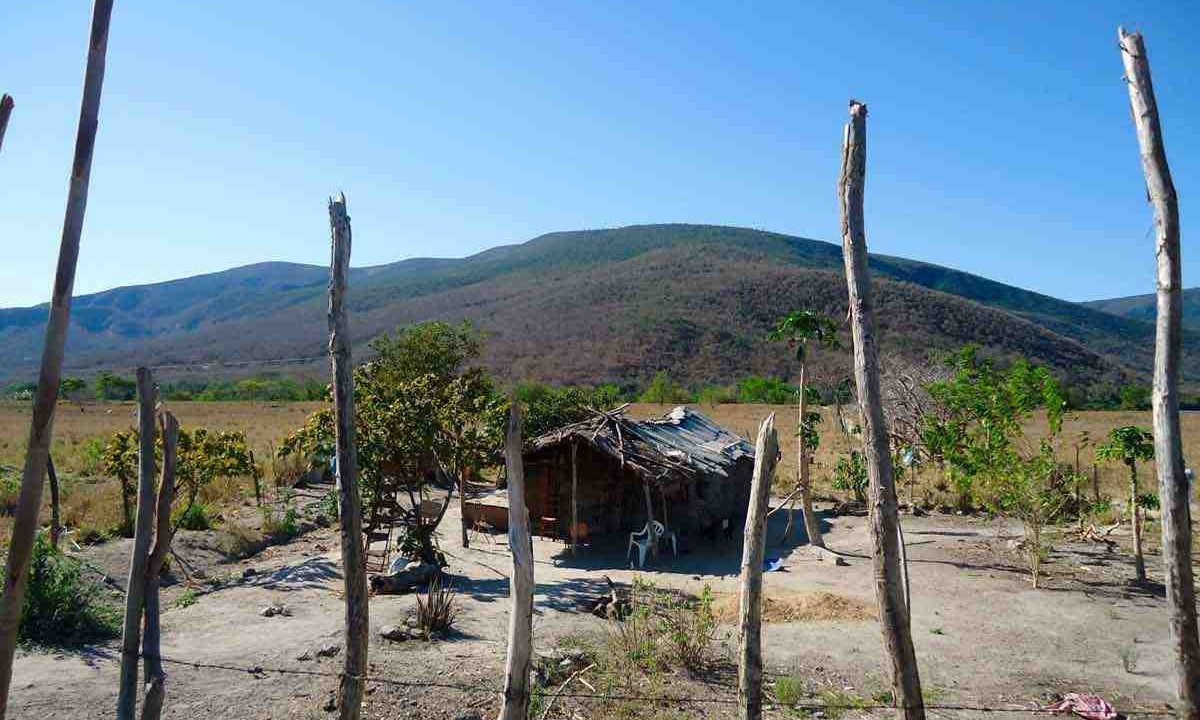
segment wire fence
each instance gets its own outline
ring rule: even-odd
[[[557,698],[611,702],[634,702],[694,707],[704,705],[734,706],[739,704],[737,697],[707,697],[687,695],[568,691],[562,685],[557,689],[544,688],[545,693]],[[271,675],[317,677],[340,681],[346,674],[341,672],[295,668],[273,667],[258,665],[244,666],[225,663],[183,659],[162,655],[158,658],[164,665],[242,674],[260,679]],[[489,693],[500,697],[503,688],[479,682],[471,683],[429,680],[401,679],[377,675],[361,676],[362,681],[400,688],[454,690],[466,693]],[[1025,705],[977,705],[962,703],[926,702],[925,710],[940,712],[1045,716],[1066,714],[1032,703]],[[779,707],[809,711],[850,711],[895,710],[894,704],[864,700],[821,700],[779,703]],[[1175,712],[1166,706],[1117,708],[1125,717],[1170,716]],[[25,704],[29,708],[49,705],[47,701]]]

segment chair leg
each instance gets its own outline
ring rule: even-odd
[[[638,545],[639,553],[639,567],[644,568],[647,550],[648,550],[648,544],[644,545],[640,544]]]

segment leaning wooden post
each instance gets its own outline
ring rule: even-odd
[[[3,145],[3,142],[14,105],[14,102],[11,96],[7,94],[3,94],[0,98],[0,149]]]
[[[47,478],[51,495],[50,539],[53,549],[58,549],[62,530],[61,519],[61,510],[60,485],[52,457],[48,453],[47,458]]]
[[[762,422],[757,436],[754,467],[748,509],[745,524],[739,595],[740,610],[739,629],[738,703],[740,720],[759,720],[762,716],[761,598],[762,592],[762,576],[766,539],[766,523],[769,507],[770,487],[779,452],[778,440],[773,413]]]
[[[510,585],[511,606],[505,672],[503,704],[498,720],[526,720],[530,698],[529,673],[532,650],[532,620],[534,581],[533,557],[528,514],[525,501],[525,480],[523,468],[520,404],[515,397],[511,400],[505,447],[509,529],[508,540],[513,563]]]
[[[33,408],[20,494],[13,522],[3,594],[0,598],[0,720],[6,715],[13,660],[27,581],[29,563],[37,529],[61,372],[69,323],[70,309],[97,125],[112,0],[95,0],[78,131],[55,280]]]
[[[167,411],[159,415],[163,440],[163,461],[157,496],[154,543],[148,559],[145,580],[145,608],[142,650],[145,685],[141,720],[156,720],[160,719],[165,696],[166,675],[161,657],[160,598],[160,576],[175,531],[171,519],[171,510],[175,495],[176,454],[180,426],[174,415]]]
[[[344,195],[329,200],[332,248],[328,319],[335,409],[337,476],[345,593],[346,654],[339,689],[339,719],[357,720],[360,716],[367,669],[369,596],[366,574],[355,434],[352,362],[345,299],[351,249],[351,227]]]
[[[133,546],[127,583],[117,713],[118,720],[133,720],[136,711],[138,658],[141,642],[141,625],[146,589],[146,572],[154,527],[156,496],[155,483],[156,465],[155,448],[156,444],[155,391],[152,372],[147,368],[139,367],[136,375],[138,399],[139,451],[139,488]]]
[[[1149,198],[1155,214],[1157,273],[1156,345],[1152,405],[1156,465],[1160,491],[1165,582],[1170,610],[1169,624],[1174,641],[1176,681],[1182,716],[1191,720],[1200,718],[1200,654],[1192,563],[1190,500],[1181,447],[1178,380],[1181,351],[1182,281],[1178,200],[1168,165],[1148,58],[1141,34],[1118,30],[1125,75]]]
[[[842,168],[839,184],[844,259],[847,279],[851,327],[854,349],[854,371],[863,424],[864,455],[867,464],[870,487],[870,519],[875,587],[886,655],[890,659],[893,694],[900,719],[923,720],[925,713],[905,597],[898,536],[898,509],[887,431],[883,414],[874,319],[863,214],[866,164],[866,106],[856,101],[850,101],[850,120],[845,129]]]

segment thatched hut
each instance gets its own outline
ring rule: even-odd
[[[573,522],[581,541],[586,537],[623,534],[642,529],[650,519],[658,520],[681,537],[739,532],[745,517],[754,458],[754,446],[693,409],[681,406],[659,418],[637,421],[626,416],[623,409],[597,413],[588,419],[556,430],[531,440],[524,455],[528,507],[534,534],[571,541]]]

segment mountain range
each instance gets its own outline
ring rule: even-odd
[[[484,361],[502,378],[561,383],[641,383],[662,369],[687,385],[729,382],[751,374],[789,377],[796,371],[787,349],[763,341],[774,321],[788,311],[806,307],[842,320],[847,311],[840,245],[753,229],[704,225],[667,224],[552,233],[458,259],[413,259],[351,271],[349,304],[356,357],[366,357],[368,340],[401,325],[431,319],[470,320],[488,335]],[[286,372],[324,372],[327,267],[269,262],[161,283],[120,288],[74,298],[66,365],[70,374],[87,375],[106,368],[122,373],[139,364],[158,366],[169,375],[237,376],[292,365]],[[1147,378],[1153,361],[1153,298],[1127,298],[1080,305],[945,267],[897,257],[870,256],[885,363],[930,362],[932,355],[975,342],[996,358],[1023,356],[1050,367],[1072,385],[1119,384]],[[0,310],[0,377],[25,380],[35,375],[48,306]],[[849,373],[846,351],[815,352],[814,376],[833,379]],[[1200,381],[1196,349],[1200,334],[1185,333],[1184,380]]]

